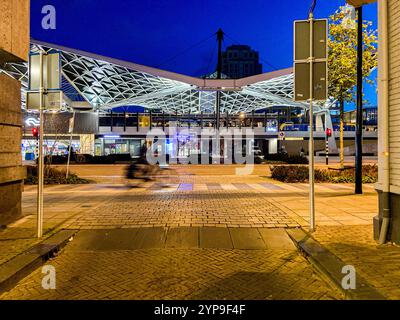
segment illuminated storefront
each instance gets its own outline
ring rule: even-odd
[[[44,139],[44,144],[43,146],[45,155],[67,155],[70,141],[68,137],[56,138],[48,137]],[[27,161],[35,159],[35,154],[37,146],[37,142],[36,138],[32,137],[24,137],[21,144],[22,159]],[[80,141],[79,137],[73,137],[71,145],[73,152],[80,153]]]
[[[141,148],[145,142],[145,138],[122,137],[118,135],[106,135],[104,136],[100,136],[95,139],[95,145],[94,152],[96,156],[108,155],[113,154],[130,154],[132,158],[138,157],[140,154]]]

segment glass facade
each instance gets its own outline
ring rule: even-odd
[[[111,129],[116,128],[124,128],[124,131],[129,128],[138,128],[145,127],[160,128],[177,127],[192,128],[199,127],[207,128],[216,127],[215,114],[211,113],[197,114],[164,114],[155,112],[153,113],[128,113],[124,114],[118,113],[112,113],[104,114],[99,117],[99,127],[107,127]],[[224,113],[220,115],[220,127],[256,127],[260,128],[265,127],[267,131],[271,131],[271,126],[280,122],[284,122],[291,118],[285,112],[289,110],[287,108],[277,114],[273,109],[266,112],[261,112],[242,114],[228,115]],[[296,110],[292,116],[297,124],[299,117]]]
[[[69,147],[69,140],[67,139],[60,140],[54,139],[44,139],[44,143],[43,146],[45,155],[67,155]],[[34,137],[30,139],[23,139],[21,144],[22,158],[24,160],[35,160],[35,152],[37,141]],[[80,140],[73,139],[71,144],[73,152],[80,153]]]
[[[139,156],[141,148],[145,141],[144,139],[132,138],[109,137],[105,137],[97,138],[95,141],[95,155],[97,156],[115,154],[130,154],[133,158]]]

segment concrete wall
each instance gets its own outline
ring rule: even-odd
[[[22,181],[25,177],[25,172],[21,162],[21,144],[22,128],[21,100],[20,83],[4,74],[0,74],[0,225],[4,225],[18,218],[21,214],[21,203]]]
[[[28,57],[29,45],[29,21],[30,9],[29,11],[30,4],[29,0],[0,0],[0,63],[9,62],[26,61]]]
[[[23,185],[23,180],[26,175],[26,170],[22,167],[21,154],[22,123],[20,83],[4,74],[0,74],[0,225],[6,225],[21,216],[21,197]],[[28,58],[29,46],[29,1],[25,0],[0,0],[0,63],[19,61],[26,61]]]

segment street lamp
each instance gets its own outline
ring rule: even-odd
[[[359,5],[356,9],[358,19],[357,26],[358,32],[357,39],[357,102],[356,125],[356,142],[355,149],[356,153],[355,166],[355,194],[363,194],[362,187],[362,139],[363,117],[363,7]]]

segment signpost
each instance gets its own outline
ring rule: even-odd
[[[314,177],[314,134],[313,101],[321,101],[326,100],[328,96],[327,67],[327,55],[328,23],[327,19],[314,19],[313,10],[310,10],[309,19],[307,20],[295,21],[294,26],[294,71],[295,75],[294,88],[294,100],[300,102],[309,101],[309,107],[310,129],[309,138],[309,175],[310,197],[310,232],[314,232],[316,227],[315,220],[315,200]]]
[[[34,109],[39,110],[39,127],[38,176],[37,209],[37,237],[40,238],[43,236],[43,196],[44,174],[43,142],[44,134],[44,109],[60,109],[62,102],[62,92],[60,91],[61,79],[61,72],[60,57],[59,53],[55,53],[47,54],[40,50],[39,54],[31,54],[29,61],[29,88],[26,101],[27,109]],[[54,96],[59,97],[59,103],[54,103]]]

